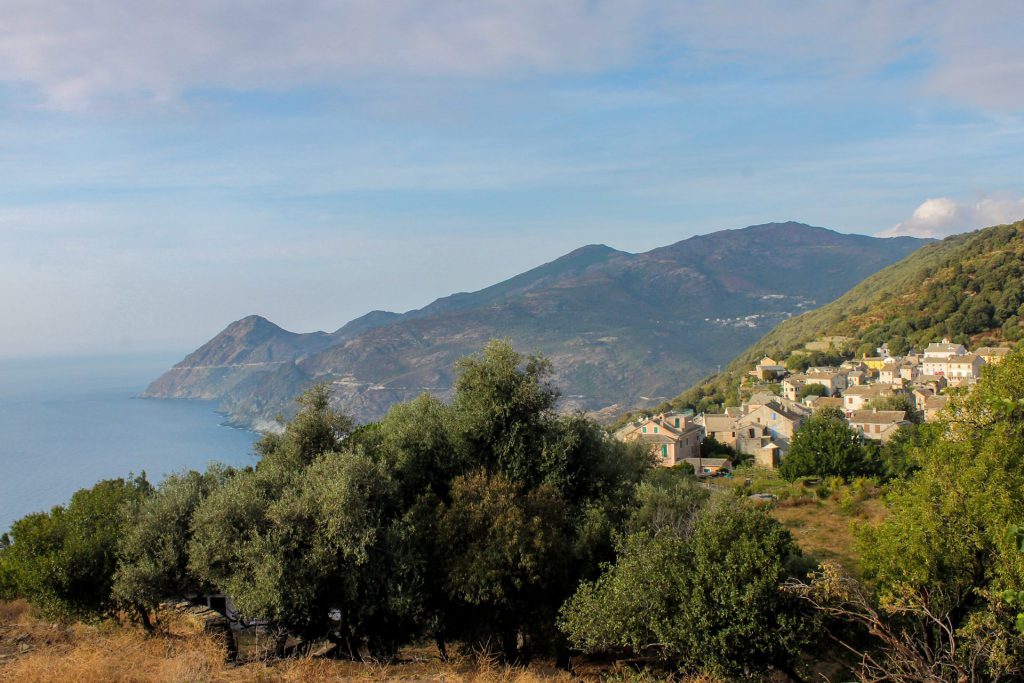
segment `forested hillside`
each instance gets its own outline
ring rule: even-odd
[[[859,354],[873,354],[878,345],[888,342],[891,352],[900,356],[913,346],[920,350],[930,342],[944,337],[973,346],[1024,339],[1024,283],[1024,221],[953,236],[925,246],[901,261],[873,275],[830,304],[787,320],[734,359],[722,373],[712,376],[665,405],[703,409],[714,404],[737,404],[737,389],[742,375],[764,356],[783,357],[823,336],[846,336],[854,339],[850,346]]]

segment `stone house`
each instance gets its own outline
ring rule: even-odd
[[[941,342],[934,342],[929,344],[924,351],[924,362],[931,360],[942,360],[947,359],[953,356],[961,356],[966,354],[967,350],[963,345],[951,343],[948,338],[944,338]]]
[[[869,385],[849,387],[843,394],[843,409],[848,414],[852,412],[865,409],[868,403],[881,398],[887,398],[895,396],[897,392],[892,387],[879,384],[873,384]]]
[[[783,453],[788,451],[793,435],[802,423],[805,416],[804,413],[791,410],[779,402],[772,402],[761,406],[751,411],[741,419],[738,426],[741,431],[747,425],[754,425],[764,428],[771,441],[775,443]]]
[[[856,430],[865,438],[886,442],[893,437],[900,427],[909,423],[905,411],[873,410],[858,410],[851,413],[848,418],[849,425]]]
[[[975,353],[981,357],[987,365],[992,365],[997,364],[1002,361],[1005,357],[1011,353],[1012,349],[1005,347],[982,347],[977,349]]]
[[[924,418],[926,422],[933,422],[937,419],[940,412],[948,405],[949,399],[949,395],[935,395],[927,398],[924,403],[923,408]]]

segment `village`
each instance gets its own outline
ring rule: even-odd
[[[826,337],[807,344],[784,361],[765,356],[747,373],[740,388],[741,404],[724,408],[722,413],[668,412],[642,417],[616,430],[615,437],[625,441],[639,441],[650,445],[658,464],[668,468],[687,462],[701,479],[731,472],[735,463],[728,457],[702,457],[701,444],[709,438],[762,468],[778,469],[803,421],[815,413],[828,408],[839,411],[849,425],[865,439],[886,443],[903,427],[917,421],[933,421],[949,401],[950,391],[971,386],[979,380],[983,367],[999,363],[1012,349],[1005,347],[980,347],[972,351],[947,339],[929,344],[922,352],[912,348],[901,356],[890,354],[887,343],[877,348],[875,356],[850,357],[835,365],[813,366],[801,363],[822,354],[838,359],[844,356],[837,351],[854,340],[844,337]]]

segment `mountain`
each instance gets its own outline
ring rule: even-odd
[[[362,421],[377,419],[395,402],[410,399],[426,389],[445,398],[452,387],[454,360],[480,349],[492,338],[509,338],[519,350],[544,353],[553,361],[557,382],[565,391],[561,406],[612,417],[628,407],[657,404],[733,357],[781,320],[834,299],[865,277],[913,252],[927,241],[904,237],[884,239],[853,235],[792,222],[767,224],[697,236],[643,253],[632,254],[601,245],[586,246],[512,278],[476,292],[454,294],[404,314],[372,312],[331,333],[294,334],[253,315],[233,324],[151,384],[144,396],[216,399],[234,424],[266,426],[275,414],[290,410],[294,396],[313,382],[330,381],[337,405]]]
[[[849,337],[848,348],[873,355],[875,347],[887,342],[895,354],[914,347],[921,351],[928,343],[945,337],[973,348],[1024,339],[1024,221],[949,237],[922,247],[903,260],[876,273],[833,302],[783,322],[735,358],[722,373],[711,376],[665,405],[677,408],[687,407],[702,408],[735,401],[741,378],[765,355],[780,359],[824,336]]]

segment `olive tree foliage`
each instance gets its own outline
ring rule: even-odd
[[[860,435],[848,425],[838,409],[826,408],[808,418],[794,434],[790,448],[780,467],[780,474],[790,481],[802,476],[836,476],[848,479],[859,476],[870,476],[878,471],[877,455],[874,448],[865,446]]]
[[[563,608],[561,625],[574,645],[586,653],[617,652],[653,657],[686,672],[707,672],[733,680],[747,676],[759,678],[771,667],[794,673],[798,662],[798,654],[813,632],[813,622],[796,599],[780,591],[782,584],[799,572],[799,551],[786,529],[760,509],[722,499],[703,505],[693,526],[682,535],[670,526],[635,532],[620,538],[617,558],[596,581],[584,583]]]
[[[424,619],[443,649],[446,640],[457,639],[476,649],[492,649],[509,660],[522,659],[536,652],[557,650],[563,641],[554,625],[558,608],[582,578],[596,575],[599,563],[612,557],[612,532],[624,523],[632,503],[635,486],[649,466],[650,456],[642,448],[612,440],[602,428],[581,416],[559,416],[554,409],[559,393],[549,382],[550,364],[540,357],[523,357],[506,342],[492,342],[480,353],[458,362],[453,402],[449,407],[426,397],[392,410],[369,441],[368,451],[387,463],[401,493],[402,527],[424,573]]]
[[[152,494],[135,502],[128,512],[129,520],[117,544],[118,564],[113,578],[112,593],[115,600],[126,609],[134,610],[147,630],[153,630],[149,614],[162,601],[181,598],[203,592],[206,588],[188,569],[188,544],[191,537],[191,520],[195,509],[233,473],[214,464],[204,473],[190,471],[166,477]]]
[[[255,470],[240,472],[207,497],[193,514],[188,568],[199,579],[228,594],[243,613],[267,619],[280,628],[282,635],[290,633],[307,639],[327,638],[356,653],[363,644],[375,650],[387,649],[388,637],[372,631],[373,611],[389,602],[380,595],[379,573],[385,569],[386,519],[394,497],[394,483],[384,467],[361,454],[343,451],[352,422],[332,411],[326,387],[317,386],[300,399],[300,410],[281,435],[266,436],[256,447],[263,456]]]
[[[117,560],[117,544],[126,527],[127,512],[152,490],[144,475],[136,478],[106,480],[76,492],[67,506],[56,506],[49,512],[31,514],[15,522],[9,535],[9,544],[0,555],[0,571],[9,593],[25,598],[46,617],[58,619],[92,619],[113,615],[119,606],[110,593]]]
[[[910,444],[917,470],[908,480],[895,482],[887,499],[889,514],[881,523],[862,530],[859,544],[866,584],[825,572],[802,591],[824,610],[839,610],[838,618],[866,626],[876,637],[859,651],[859,679],[876,681],[879,671],[887,671],[893,681],[922,680],[922,671],[936,681],[981,680],[1019,680],[1024,673],[1024,641],[1015,626],[1016,611],[1003,597],[1024,589],[1024,557],[1006,531],[1024,520],[1024,354],[1019,349],[988,371],[969,393],[954,397],[943,421],[922,441]]]

